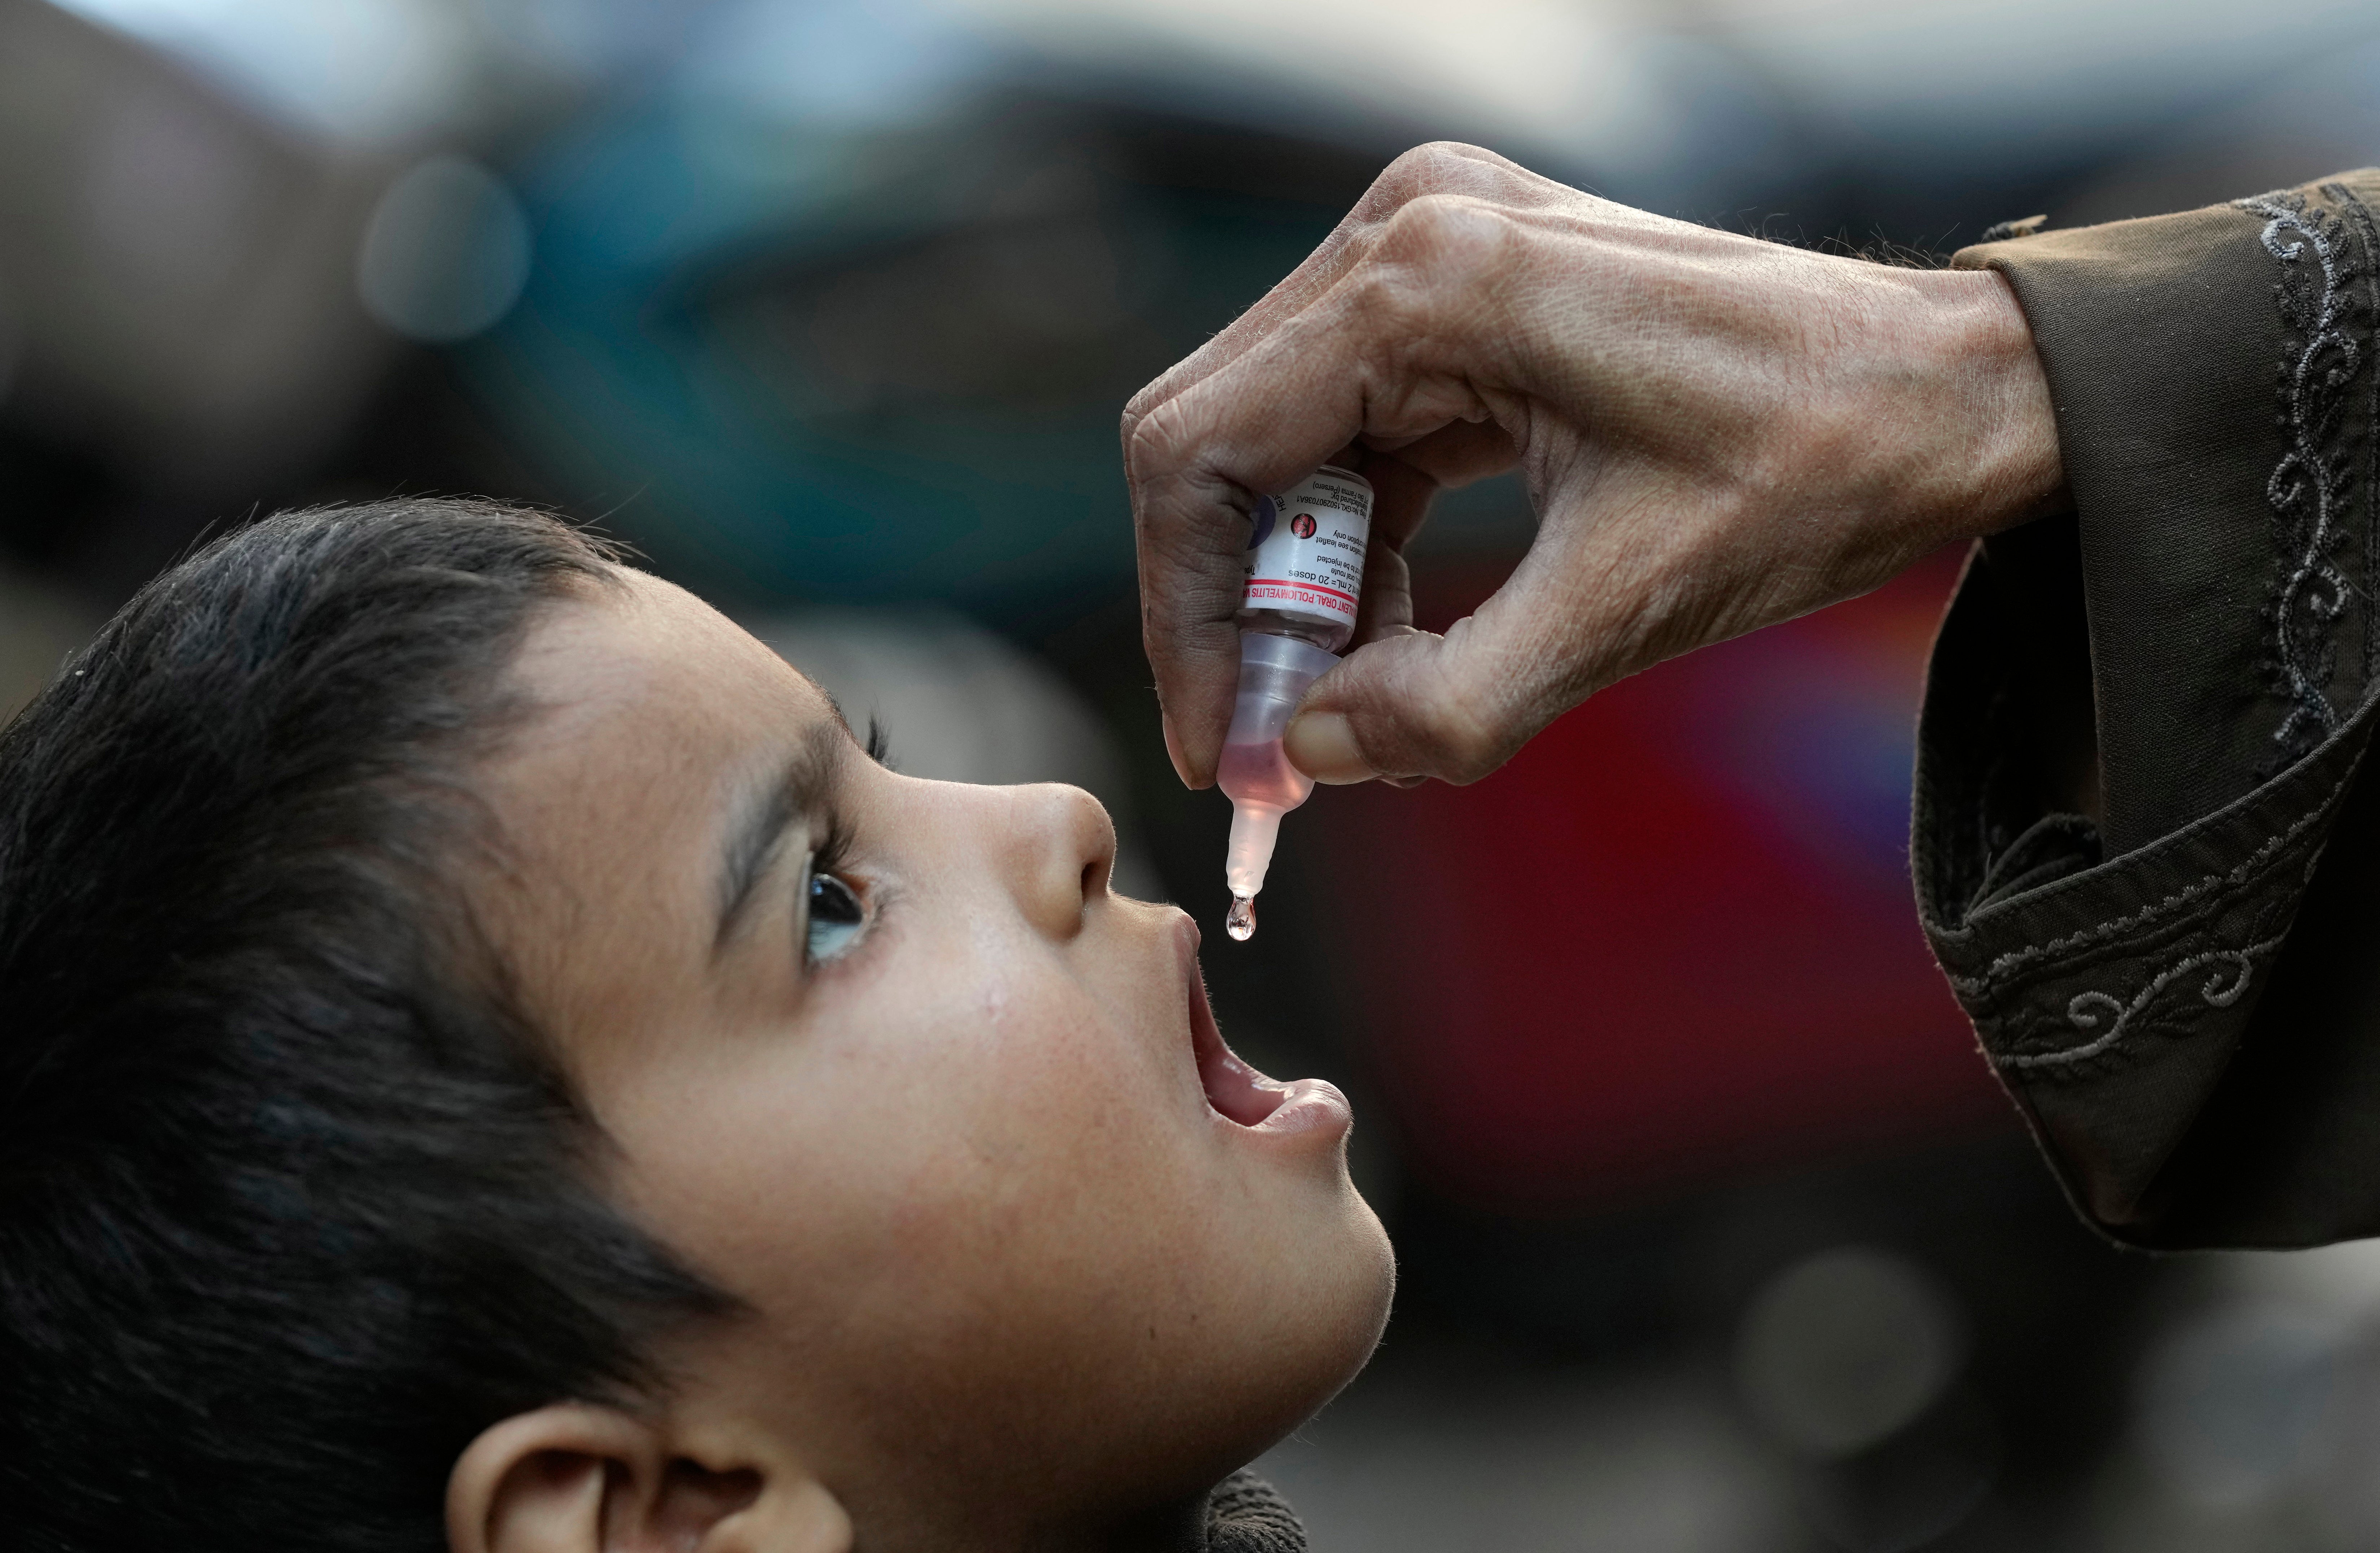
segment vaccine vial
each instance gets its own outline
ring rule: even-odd
[[[1255,931],[1254,900],[1263,884],[1282,815],[1305,801],[1313,783],[1282,755],[1281,735],[1306,687],[1338,661],[1337,653],[1353,637],[1375,492],[1366,481],[1351,471],[1327,465],[1282,494],[1258,497],[1252,511],[1244,598],[1240,613],[1241,661],[1234,711],[1218,769],[1218,783],[1235,806],[1225,870],[1232,902],[1226,930],[1243,941]]]

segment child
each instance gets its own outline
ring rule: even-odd
[[[904,779],[870,756],[813,685],[713,611],[546,516],[477,502],[405,500],[273,517],[218,541],[145,588],[0,737],[0,1492],[17,1545],[41,1548],[431,1549],[492,1552],[1293,1548],[1294,1523],[1235,1469],[1311,1413],[1363,1364],[1384,1319],[1392,1272],[1385,1238],[1344,1173],[1345,1101],[1319,1081],[1275,1085],[1232,1058],[1208,1015],[1187,916],[1109,892],[1113,831],[1093,799],[1066,787],[978,788]]]

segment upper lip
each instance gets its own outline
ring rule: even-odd
[[[1196,954],[1201,938],[1195,923],[1184,915],[1178,940],[1181,946],[1194,1055],[1202,1088],[1212,1110],[1242,1126],[1255,1126],[1269,1117],[1285,1099],[1282,1086],[1240,1060],[1225,1043],[1214,1018]]]

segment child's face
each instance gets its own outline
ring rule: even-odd
[[[857,1523],[1095,1514],[1201,1487],[1292,1427],[1361,1366],[1384,1320],[1392,1272],[1385,1236],[1344,1172],[1345,1102],[1317,1081],[1271,1089],[1231,1063],[1210,1022],[1184,914],[1109,892],[1113,831],[1096,800],[1062,786],[986,788],[905,779],[869,761],[816,687],[710,608],[673,587],[626,573],[623,588],[559,610],[532,634],[516,675],[543,710],[491,770],[485,792],[506,835],[509,865],[481,902],[528,1001],[616,1146],[610,1183],[630,1214],[757,1313],[698,1335],[672,1356],[693,1388],[772,1430],[841,1494]],[[813,861],[833,831],[849,836],[841,861]]]

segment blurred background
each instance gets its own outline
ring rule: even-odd
[[[0,0],[0,714],[20,702],[128,592],[210,529],[287,504],[456,491],[537,501],[601,523],[889,725],[896,764],[924,776],[1081,782],[1118,815],[1127,887],[1196,910],[1225,1031],[1260,1066],[1332,1075],[1358,1098],[1358,1175],[1402,1247],[1400,1306],[1374,1370],[1265,1463],[1306,1513],[1318,1552],[2354,1549],[2380,1540],[2380,1249],[2158,1261],[2112,1251],[2075,1224],[1985,1074],[1913,928],[1906,876],[1906,789],[1921,661],[1957,558],[1944,555],[1872,597],[1657,670],[1599,697],[1475,789],[1325,791],[1290,824],[1253,944],[1220,934],[1225,802],[1171,778],[1137,637],[1130,531],[1113,439],[1121,402],[1293,267],[1396,151],[1427,138],[1464,138],[1631,204],[1787,241],[1865,252],[1947,253],[2003,218],[2096,221],[2232,198],[2380,159],[2380,7],[2199,0]],[[1533,532],[1525,499],[1499,481],[1450,497],[1420,546],[1424,624],[1447,624],[1493,590]]]

